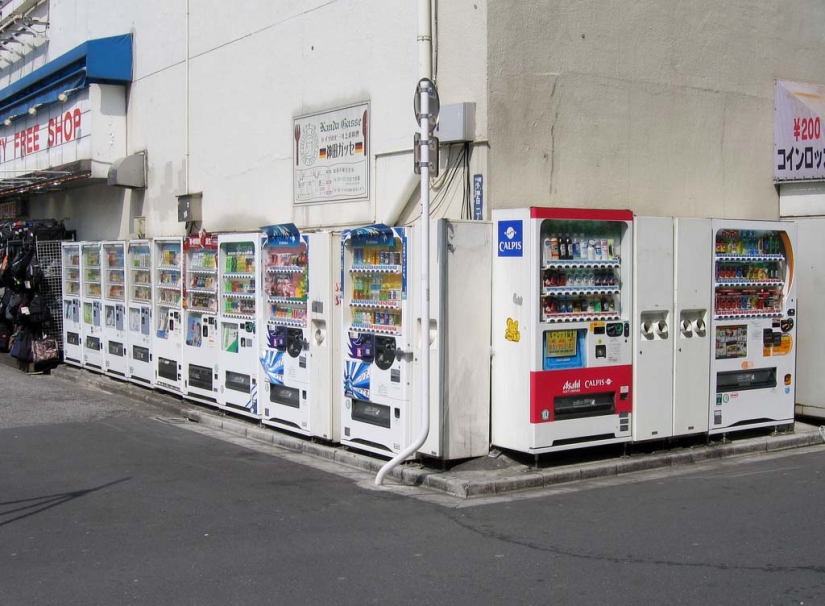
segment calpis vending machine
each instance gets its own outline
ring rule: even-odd
[[[184,397],[211,405],[217,404],[219,373],[218,363],[219,353],[218,308],[218,246],[217,237],[206,232],[184,238],[185,271],[183,316],[185,334],[183,348]]]
[[[183,313],[182,309],[183,267],[182,238],[177,237],[154,238],[153,260],[154,264],[154,328],[153,353],[155,360],[155,386],[162,390],[180,394],[182,390],[182,367]]]
[[[108,241],[102,243],[104,328],[103,327],[104,345],[105,373],[116,378],[127,379],[129,367],[128,361],[126,295],[127,291],[126,254],[126,241]]]
[[[492,351],[492,443],[497,446],[532,454],[630,441],[633,407],[631,322],[632,306],[632,255],[633,217],[631,211],[542,208],[493,211],[495,244],[493,261]]]
[[[146,386],[154,385],[155,368],[153,358],[153,325],[152,321],[153,289],[152,243],[148,240],[129,240],[127,253],[128,295],[128,337],[129,378],[132,382]]]
[[[62,253],[63,283],[62,293],[63,303],[63,357],[65,362],[72,365],[82,367],[84,363],[81,312],[82,307],[81,298],[82,289],[81,256],[80,243],[65,242],[61,244]]]
[[[412,441],[411,381],[413,370],[413,314],[408,294],[407,281],[411,268],[408,255],[409,228],[387,226],[377,224],[342,232],[342,247],[343,320],[341,350],[343,361],[343,407],[341,411],[341,443],[385,456],[394,456]]]
[[[711,328],[712,341],[711,390],[709,421],[709,433],[715,434],[760,427],[773,427],[792,424],[794,420],[795,389],[796,315],[797,311],[794,250],[796,227],[795,223],[781,222],[714,220],[712,224],[714,240],[714,265],[713,269],[714,307]]]
[[[260,349],[259,396],[263,423],[293,432],[337,442],[339,433],[340,391],[333,382],[338,365],[337,348],[340,315],[335,308],[334,286],[340,279],[340,236],[327,232],[302,233],[292,224],[262,226],[266,237],[262,257],[263,310],[267,325],[261,327]]]
[[[81,269],[83,290],[82,303],[82,326],[84,361],[84,367],[97,372],[103,372],[105,366],[103,351],[103,330],[102,319],[103,311],[102,302],[101,247],[100,242],[81,242]]]
[[[220,297],[218,318],[220,345],[218,364],[220,371],[218,405],[223,409],[254,418],[260,418],[257,381],[259,363],[258,356],[257,324],[259,303],[260,257],[262,247],[266,237],[261,232],[250,233],[222,234],[218,235],[219,253],[218,263]]]

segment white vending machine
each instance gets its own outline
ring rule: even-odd
[[[708,327],[711,299],[711,225],[708,219],[674,219],[670,217],[638,217],[634,219],[634,300],[633,365],[635,391],[632,430],[634,442],[674,437],[707,432],[710,354]]]
[[[430,330],[422,330],[420,299],[412,285],[417,277],[414,251],[420,250],[418,229],[374,225],[345,232],[342,236],[343,266],[343,333],[344,405],[341,411],[341,444],[391,457],[406,448],[419,433],[421,426],[421,348],[427,343],[430,351],[429,402],[430,431],[416,456],[452,460],[486,455],[489,451],[490,330],[492,225],[488,223],[439,219],[430,222]]]
[[[81,242],[81,269],[83,290],[82,303],[83,311],[82,333],[83,339],[84,367],[96,372],[104,372],[102,307],[101,248],[100,242]]]
[[[146,386],[153,386],[155,373],[153,354],[152,322],[153,290],[152,242],[145,240],[129,240],[127,253],[128,307],[127,315],[128,329],[127,341],[128,348],[129,378],[132,382]]]
[[[160,389],[178,394],[182,393],[182,381],[181,372],[183,331],[182,294],[183,281],[182,276],[183,266],[182,237],[165,237],[153,239],[154,285],[154,320],[155,326],[153,344],[153,353],[155,360],[155,386]]]
[[[185,271],[183,316],[185,331],[183,354],[184,397],[206,404],[216,405],[218,401],[219,362],[218,307],[218,247],[217,236],[206,233],[188,236],[184,241]]]
[[[715,254],[713,275],[714,307],[711,329],[712,341],[711,385],[709,433],[716,434],[751,428],[779,426],[793,423],[795,398],[796,316],[797,311],[794,251],[797,225],[787,222],[714,220],[712,224]]]
[[[340,392],[334,379],[340,376],[338,349],[340,315],[337,311],[335,285],[340,283],[340,236],[327,232],[301,233],[292,223],[261,227],[266,236],[262,257],[263,311],[267,324],[261,326],[259,384],[263,424],[334,442],[339,440]]]
[[[494,211],[495,251],[493,259],[492,351],[492,443],[496,446],[536,455],[554,451],[630,441],[633,410],[632,334],[632,300],[633,214],[626,210],[591,210],[535,207],[523,209]]]
[[[102,243],[104,329],[103,327],[104,346],[105,373],[116,378],[127,379],[128,375],[127,317],[126,308],[127,276],[125,265],[126,259],[126,241],[107,241]]]
[[[344,297],[342,307],[343,407],[341,411],[341,443],[358,449],[393,457],[412,441],[411,383],[413,371],[413,313],[408,288],[408,276],[412,275],[413,265],[408,254],[412,228],[394,227],[378,224],[342,232],[342,280]]]
[[[257,381],[259,363],[258,356],[257,325],[259,304],[259,287],[260,255],[266,236],[262,233],[222,234],[218,235],[219,253],[219,278],[220,298],[218,320],[219,324],[220,346],[218,366],[220,370],[218,405],[223,409],[254,418],[260,418]]]
[[[65,362],[72,365],[82,367],[84,362],[81,313],[82,306],[81,301],[82,286],[80,256],[81,258],[80,243],[65,242],[61,244],[62,253],[63,281],[62,295],[63,301],[63,357]]]
[[[820,375],[825,367],[825,348],[821,347],[825,339],[825,324],[817,321],[819,313],[818,302],[825,291],[825,264],[821,253],[822,235],[825,231],[825,217],[801,217],[796,221],[797,231],[797,254],[796,271],[798,286],[798,304],[797,319],[803,321],[806,330],[799,342],[797,358],[796,405],[795,413],[799,415],[819,419],[825,419],[825,393],[820,382]]]
[[[445,460],[453,460],[487,456],[490,448],[490,341],[490,324],[492,285],[492,226],[490,222],[437,219],[430,223],[430,341],[429,406],[430,428],[427,438],[419,450],[421,456]],[[415,341],[415,378],[413,382],[413,437],[417,436],[420,426],[421,361],[422,334],[419,329]],[[421,297],[415,296],[413,303],[416,313],[416,328],[421,326]]]

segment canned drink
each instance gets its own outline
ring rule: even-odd
[[[601,260],[610,260],[610,256],[609,252],[608,241],[607,239],[601,239]]]

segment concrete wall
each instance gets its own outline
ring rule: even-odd
[[[776,78],[823,83],[822,59],[825,55],[825,4],[820,0],[785,2],[778,0],[695,1],[665,0],[502,0],[490,3],[488,23],[490,198],[494,207],[518,207],[527,205],[629,208],[640,214],[775,219],[779,216],[778,193],[773,184],[773,83]]]
[[[412,137],[416,126],[411,102],[418,77],[416,3],[406,0],[294,0],[286,2],[189,1],[189,62],[186,51],[186,0],[148,0],[125,3],[102,0],[51,0],[49,60],[88,39],[130,32],[134,34],[134,81],[128,93],[128,153],[147,150],[149,181],[142,204],[149,236],[180,234],[185,227],[177,222],[176,195],[191,191],[203,191],[204,228],[214,231],[250,230],[267,223],[293,221],[300,226],[341,226],[378,221],[412,171]],[[360,202],[293,206],[293,117],[367,100],[371,103],[370,146],[372,154],[370,199]],[[452,0],[439,2],[438,43],[438,74],[442,102],[473,101],[477,102],[477,137],[486,138],[486,1]],[[85,205],[81,190],[67,194],[58,207],[80,225],[97,225],[101,216],[95,204]],[[118,207],[117,217],[134,214],[127,191],[113,189],[105,197]],[[440,212],[450,217],[459,217],[461,192],[458,178]],[[55,208],[55,199],[30,201],[32,216],[44,216]],[[127,237],[132,227],[113,220],[108,237]],[[483,170],[483,153],[473,160],[475,171]],[[414,209],[417,193],[409,199],[408,209]],[[188,127],[189,166],[187,187],[187,121]],[[188,79],[190,104],[185,104]]]

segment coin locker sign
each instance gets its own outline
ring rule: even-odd
[[[819,85],[777,80],[775,84],[775,112],[774,121],[775,135],[774,168],[776,182],[818,179],[825,179],[825,135],[822,122],[825,118],[825,86]]]
[[[294,179],[294,203],[299,204],[323,203],[364,200],[369,198],[369,102],[295,118],[293,127]]]

